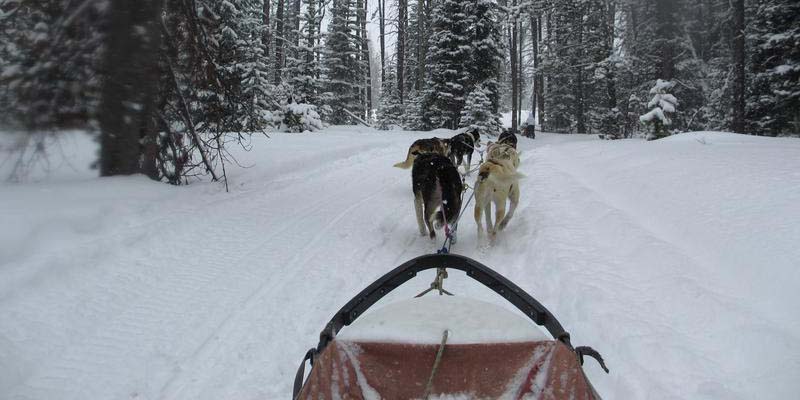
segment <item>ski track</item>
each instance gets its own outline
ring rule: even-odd
[[[441,247],[441,235],[433,242],[418,235],[413,209],[409,171],[392,168],[414,139],[446,133],[332,134],[314,138],[281,134],[272,139],[283,150],[243,155],[244,163],[268,166],[235,171],[231,178],[232,194],[221,193],[218,185],[199,184],[188,188],[163,188],[124,204],[80,211],[73,217],[96,216],[98,222],[87,222],[68,247],[45,241],[33,255],[20,250],[0,256],[0,273],[6,274],[0,290],[0,371],[12,372],[0,378],[0,399],[288,399],[295,370],[305,350],[317,344],[319,330],[343,304],[372,281],[403,262]],[[607,375],[590,359],[584,369],[601,395],[608,399],[717,399],[788,398],[800,388],[794,375],[800,368],[798,330],[716,282],[718,271],[674,230],[667,229],[585,177],[593,175],[585,164],[571,162],[570,153],[590,138],[543,135],[535,141],[520,138],[522,183],[521,203],[513,220],[492,247],[478,246],[471,206],[459,224],[459,240],[452,251],[475,258],[506,276],[546,305],[571,334],[574,345],[591,345],[602,353],[612,373]],[[446,283],[450,291],[502,304],[497,296],[454,271]],[[427,271],[383,300],[409,297],[427,288],[433,273]],[[43,231],[68,223],[55,221],[36,229]],[[118,219],[100,218],[116,212]],[[43,279],[49,273],[61,279]],[[310,148],[315,139],[325,142]]]

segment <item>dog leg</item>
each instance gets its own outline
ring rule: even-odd
[[[499,226],[499,230],[503,230],[507,225],[514,214],[519,202],[520,193],[518,184],[513,184],[509,191],[510,205],[508,213],[505,217],[501,222]]]
[[[423,201],[421,193],[415,193],[415,197],[414,202],[416,217],[420,234],[421,236],[425,236],[426,232],[423,217]]]
[[[483,237],[484,230],[481,219],[482,215],[483,207],[480,200],[476,199],[474,210],[474,217],[477,227],[477,236],[479,240]]]
[[[436,236],[434,225],[436,213],[436,205],[430,202],[426,202],[424,215],[426,224],[429,232],[429,237],[435,240]]]
[[[496,208],[495,213],[495,226],[492,227],[492,240],[496,236],[500,223],[504,219],[505,213],[505,200],[494,203]]]
[[[470,173],[471,163],[472,152],[470,151],[471,152],[466,155],[466,164],[465,175],[467,175],[467,177]]]
[[[492,203],[490,199],[485,202],[485,206],[483,211],[484,213],[486,228],[491,238],[492,235],[493,237],[493,225],[491,217],[491,209]]]

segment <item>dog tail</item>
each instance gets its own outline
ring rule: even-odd
[[[406,160],[402,162],[394,164],[393,166],[397,168],[405,169],[409,169],[413,164],[415,158],[411,156],[417,156],[417,152],[409,150]]]

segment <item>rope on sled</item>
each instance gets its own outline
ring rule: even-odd
[[[415,298],[421,297],[430,292],[434,290],[438,291],[440,295],[447,294],[445,295],[453,296],[454,295],[443,288],[444,278],[445,280],[448,276],[445,268],[437,268],[437,272],[436,276],[434,280],[431,284],[429,288],[415,296]]]
[[[445,239],[441,249],[436,252],[439,254],[448,254],[452,244],[455,244],[458,225],[460,219],[463,215],[472,199],[474,198],[475,192],[475,188],[471,187],[467,184],[464,184],[464,191],[472,189],[470,195],[467,201],[463,206],[453,223],[451,228],[447,221],[446,215],[444,213],[444,204],[442,204],[441,208],[445,222],[444,229],[445,227]],[[463,198],[463,191],[462,193],[462,200]]]
[[[433,386],[433,381],[435,377],[442,358],[446,342],[449,334],[449,330],[444,330],[441,342],[435,358],[431,373],[427,382],[426,386],[425,391],[422,398],[428,400],[431,394]]]

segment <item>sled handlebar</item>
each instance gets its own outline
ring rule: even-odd
[[[340,309],[328,323],[320,334],[320,340],[315,353],[320,354],[342,328],[349,325],[380,299],[424,270],[439,268],[449,268],[464,271],[467,275],[503,297],[537,325],[542,326],[555,338],[572,350],[569,335],[549,310],[518,286],[492,269],[470,258],[454,254],[431,254],[421,256],[408,261],[384,275],[359,293]]]

